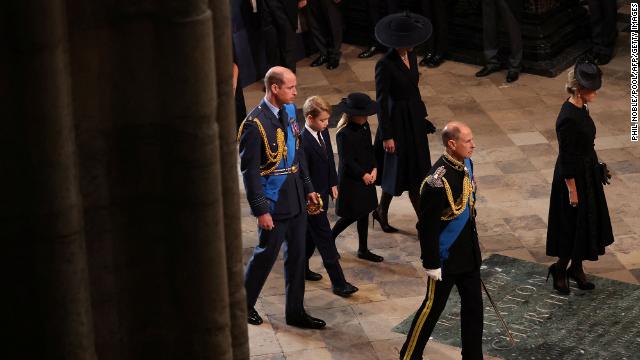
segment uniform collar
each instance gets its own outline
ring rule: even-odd
[[[445,151],[443,155],[443,158],[444,162],[451,166],[453,168],[459,171],[464,171],[466,166],[464,162],[465,161],[461,162],[456,159]]]
[[[276,118],[278,118],[278,113],[281,110],[271,103],[269,101],[265,96],[263,99],[263,101],[271,111],[272,111]]]

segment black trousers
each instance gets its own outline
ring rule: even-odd
[[[334,239],[343,231],[349,226],[355,222],[357,223],[357,229],[359,241],[359,251],[366,251],[368,248],[368,221],[369,213],[357,219],[347,218],[339,218],[334,225],[331,231],[332,233],[332,239]]]
[[[310,28],[314,42],[322,55],[332,58],[339,59],[341,54],[340,48],[342,41],[342,17],[337,4],[332,0],[309,0],[307,7]]]
[[[297,43],[296,30],[291,24],[286,14],[285,8],[280,1],[266,0],[262,0],[258,2],[261,16],[262,28],[265,44],[267,67],[270,68],[277,65],[286,67],[295,72],[296,70],[296,61],[295,52]]]
[[[452,19],[457,0],[421,0],[421,9],[424,16],[431,20],[433,27],[433,35],[427,40],[426,47],[426,52],[436,55],[445,55],[448,51],[448,43],[449,23]]]
[[[325,207],[325,211],[317,215],[307,215],[306,243],[306,257],[307,261],[313,254],[316,247],[322,258],[323,264],[332,283],[333,287],[343,287],[346,283],[345,277],[339,262],[338,252],[332,234]],[[328,205],[328,195],[323,196],[323,203]]]
[[[615,42],[617,34],[617,30],[616,26],[617,22],[617,4],[616,0],[589,0],[588,3],[589,7],[592,36],[592,40],[594,47],[593,51],[597,54],[602,54],[611,56],[615,47]]]
[[[484,53],[487,65],[500,65],[498,57],[499,42],[497,18],[499,12],[500,18],[508,34],[510,53],[508,60],[510,70],[520,71],[522,66],[523,48],[521,30],[520,24],[506,0],[482,0],[483,35]]]
[[[294,217],[284,220],[274,220],[275,229],[265,230],[258,228],[259,244],[255,247],[246,269],[244,282],[246,293],[248,310],[253,308],[268,276],[277,258],[281,245],[285,242],[284,258],[285,294],[286,305],[285,312],[287,319],[295,319],[301,316],[304,310],[303,303],[305,284],[305,249],[306,213],[302,212]]]
[[[417,312],[400,353],[400,359],[409,360],[422,359],[423,352],[429,338],[445,306],[453,286],[455,283],[461,298],[461,328],[462,356],[463,360],[476,359],[482,359],[483,305],[479,270],[453,275],[444,274],[441,282],[428,278],[426,297]]]

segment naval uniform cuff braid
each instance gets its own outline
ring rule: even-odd
[[[262,195],[261,195],[250,201],[250,207],[254,216],[258,217],[259,216],[268,213],[270,208],[270,204],[268,199]]]

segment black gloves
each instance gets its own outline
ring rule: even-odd
[[[432,134],[436,132],[436,128],[432,122],[431,122],[427,119],[425,119],[426,126],[426,130],[427,134]]]
[[[601,176],[601,180],[603,185],[607,185],[610,184],[611,175],[606,163],[602,162],[601,162],[597,165],[599,165],[600,174]]]

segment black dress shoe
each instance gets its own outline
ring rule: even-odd
[[[434,55],[426,64],[426,66],[430,68],[435,68],[441,65],[444,61],[444,57],[441,55]]]
[[[321,55],[317,58],[312,62],[311,61],[310,67],[317,67],[322,65],[328,62],[329,61],[328,57],[324,55]]]
[[[474,75],[477,77],[484,77],[489,75],[500,70],[500,66],[496,65],[486,65],[479,71]]]
[[[434,55],[431,53],[427,53],[419,63],[420,66],[428,66],[426,65],[430,62]]]
[[[351,284],[345,281],[345,285],[337,287],[333,287],[333,293],[339,296],[344,297],[348,297],[359,290],[358,288]]]
[[[308,329],[320,329],[325,327],[326,325],[325,321],[321,320],[322,319],[315,318],[305,313],[301,317],[293,319],[286,318],[286,323],[291,326]]]
[[[306,270],[305,278],[306,280],[311,281],[318,281],[322,279],[322,275],[318,273],[314,272],[309,269]]]
[[[507,83],[511,83],[517,81],[519,77],[519,72],[514,70],[509,70],[506,77],[506,81]]]
[[[263,320],[258,313],[254,308],[253,308],[248,311],[248,323],[254,325],[259,325],[263,323]]]
[[[358,55],[358,58],[369,58],[382,50],[377,47],[378,46],[372,46],[362,52]]]
[[[374,262],[381,262],[385,259],[381,256],[377,255],[373,253],[369,250],[368,249],[366,250],[358,250],[357,255],[358,258]]]
[[[330,70],[336,69],[339,65],[339,58],[330,58],[327,63],[326,66],[327,69]]]

